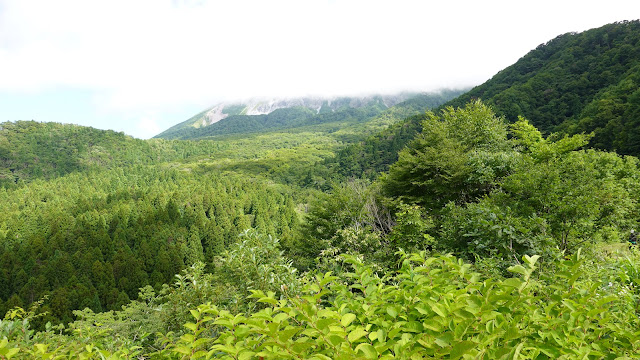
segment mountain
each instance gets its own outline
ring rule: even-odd
[[[451,98],[446,96],[452,92],[441,92],[425,94],[402,93],[393,95],[378,95],[358,97],[273,99],[266,100],[257,99],[239,103],[222,103],[202,112],[183,122],[176,125],[157,135],[156,138],[175,139],[198,139],[215,136],[244,134],[289,129],[335,122],[361,122],[379,115],[384,111],[397,105],[407,102],[404,106],[409,106],[423,112],[428,108],[436,106]]]
[[[483,85],[452,101],[461,91],[445,91],[388,100],[382,97],[283,100],[238,104],[220,104],[167,131],[160,139],[138,140],[120,133],[64,124],[23,121],[0,123],[0,316],[0,358],[264,358],[403,358],[405,353],[417,358],[627,358],[640,352],[639,313],[640,255],[633,229],[638,227],[640,172],[637,158],[583,148],[590,136],[546,136],[522,119],[511,128],[483,102],[467,100],[481,98],[512,122],[521,113],[550,132],[595,131],[592,146],[634,150],[638,113],[637,22],[610,25],[581,34],[566,34],[539,47]],[[433,117],[424,111],[444,105],[465,106]],[[379,178],[370,183],[355,176]]]
[[[614,150],[622,154],[640,155],[640,20],[610,24],[580,33],[567,33],[539,46],[520,59],[513,65],[501,71],[488,81],[447,104],[458,107],[477,97],[493,108],[497,114],[505,116],[508,121],[513,122],[521,115],[545,133],[557,132],[568,134],[595,132],[590,145],[601,149]]]
[[[223,106],[229,113],[242,111],[246,115],[231,115],[213,124],[196,128],[187,125],[183,130],[193,131],[192,138],[205,139],[215,137],[217,141],[189,141],[160,139],[140,140],[121,133],[67,124],[22,121],[0,123],[0,281],[0,314],[16,306],[25,307],[44,297],[50,299],[42,308],[48,315],[41,322],[67,323],[73,320],[73,310],[88,308],[94,311],[116,310],[136,298],[141,287],[152,286],[157,292],[179,272],[197,261],[205,261],[208,270],[215,267],[215,259],[239,240],[238,236],[249,228],[282,239],[282,247],[293,254],[301,229],[302,209],[332,183],[333,175],[321,164],[345,146],[404,118],[425,111],[456,96],[459,91],[418,95],[399,103],[405,96],[394,98],[377,97],[325,100],[320,108],[299,106],[276,108],[284,103],[273,103],[269,107]],[[267,114],[248,115],[259,111],[271,111]],[[293,105],[313,103],[288,102]]]
[[[442,105],[436,112],[446,107],[462,107],[473,99],[479,99],[491,106],[496,113],[513,123],[521,115],[546,134],[557,132],[561,134],[595,133],[589,146],[607,150],[614,150],[621,154],[640,155],[640,21],[625,21],[578,33],[563,34],[539,46],[508,67],[496,74],[489,80],[466,93]],[[339,152],[335,159],[328,160],[329,165],[345,176],[356,176],[375,177],[379,172],[384,171],[397,159],[397,151],[403,148],[421,129],[422,115],[408,119]]]

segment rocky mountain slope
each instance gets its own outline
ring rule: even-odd
[[[434,99],[430,102],[437,105],[451,98],[441,93],[423,94],[405,93],[390,95],[376,95],[356,97],[332,97],[323,98],[317,97],[256,99],[240,102],[221,103],[196,115],[189,119],[170,128],[156,136],[156,138],[177,139],[189,139],[200,138],[205,136],[224,135],[258,131],[266,129],[293,127],[329,121],[337,114],[347,114],[358,117],[369,117],[377,115],[382,111],[408,100],[425,97]]]

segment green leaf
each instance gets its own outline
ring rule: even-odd
[[[562,303],[568,308],[572,311],[576,311],[576,307],[572,304],[572,301],[567,299],[568,300],[563,300]]]
[[[256,353],[248,350],[241,350],[241,351],[238,355],[238,360],[248,360],[253,358]]]
[[[607,303],[617,300],[618,298],[614,296],[607,296],[597,301],[596,304],[597,307],[600,307]]]
[[[334,334],[331,334],[327,337],[330,344],[335,347],[336,346],[343,342],[344,342],[345,339],[342,337],[338,335]]]
[[[398,315],[398,313],[397,309],[393,306],[388,306],[386,309],[386,311],[391,317],[395,319]]]
[[[322,319],[318,320],[316,324],[319,330],[324,330],[328,328],[330,324],[333,324],[336,320],[328,318],[326,319]]]
[[[371,344],[367,343],[360,343],[355,349],[356,352],[360,351],[364,354],[367,359],[375,359],[379,356],[376,350]]]
[[[477,344],[471,341],[460,341],[453,345],[453,346],[450,353],[450,359],[458,359],[460,358],[470,350],[478,346],[477,345]]]
[[[200,320],[201,317],[201,313],[197,310],[189,310],[192,315],[196,320]]]
[[[185,333],[187,334],[183,334],[180,338],[186,343],[191,343],[195,341],[195,338],[193,334]]]
[[[350,342],[352,342],[356,341],[364,336],[368,335],[367,334],[367,332],[364,328],[360,327],[357,327],[357,328],[350,332],[347,337]]]
[[[285,313],[279,313],[273,317],[273,322],[277,323],[281,323],[284,319],[285,320],[289,318],[289,315]]]
[[[389,331],[387,335],[389,339],[391,339],[395,338],[398,333],[400,333],[401,329],[399,328],[393,328],[393,329]]]
[[[528,255],[524,255],[524,261],[531,267],[532,267],[536,264],[537,260],[541,257],[538,255],[534,255],[530,257]]]
[[[291,347],[293,350],[295,352],[299,354],[300,354],[306,351],[314,345],[314,343],[310,342],[295,342]]]
[[[544,353],[551,358],[558,358],[562,353],[555,347],[548,344],[538,344],[537,346],[539,350],[540,350]]]
[[[438,333],[442,331],[442,326],[439,322],[435,321],[427,321],[422,324],[425,329],[428,329]]]
[[[508,271],[514,273],[516,273],[524,275],[526,274],[526,269],[521,265],[516,265],[508,268]]]
[[[173,352],[175,352],[183,354],[189,354],[191,353],[191,349],[187,347],[182,346],[178,346],[178,347],[173,348]]]
[[[593,317],[597,315],[606,311],[607,311],[606,309],[602,308],[596,308],[591,310],[586,314],[590,317]]]
[[[47,351],[48,345],[42,344],[35,344],[36,351],[42,354],[45,354]]]
[[[5,355],[7,359],[10,359],[19,352],[20,349],[18,348],[12,348]]]
[[[299,332],[299,328],[291,328],[289,329],[281,330],[278,335],[279,340],[282,342],[286,342],[288,341]]]
[[[420,333],[423,331],[423,327],[421,323],[419,322],[414,321],[410,321],[404,325],[404,330],[408,332],[419,333]]]
[[[521,279],[517,278],[508,278],[501,283],[506,286],[515,288],[519,288],[520,286],[523,282]]]
[[[356,315],[352,313],[347,313],[342,316],[341,321],[342,326],[346,327],[350,325],[356,318]]]
[[[441,347],[443,348],[448,347],[453,339],[453,335],[450,333],[445,333],[438,337],[436,337],[435,343]]]
[[[436,303],[432,303],[431,305],[431,309],[437,314],[442,317],[445,318],[447,317],[447,312],[444,306],[440,304]]]
[[[511,359],[518,359],[521,351],[524,345],[524,342],[523,342],[519,344],[513,349],[513,350],[512,354]]]
[[[205,357],[207,354],[207,352],[203,350],[200,350],[191,355],[190,359],[197,359]]]
[[[213,349],[224,352],[231,355],[236,354],[237,350],[233,346],[229,345],[217,344],[210,347]],[[190,353],[191,349],[190,350],[189,348],[187,353]]]
[[[188,322],[182,326],[194,332],[196,331],[198,326],[196,324],[189,322]]]
[[[273,305],[277,305],[278,303],[278,301],[276,299],[268,297],[263,297],[258,300],[258,302],[268,303]]]
[[[315,355],[309,358],[311,360],[316,360],[314,359],[321,360],[333,360],[333,359],[325,355],[321,354],[313,354]]]

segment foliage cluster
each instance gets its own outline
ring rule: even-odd
[[[637,225],[640,172],[637,159],[597,150],[579,150],[589,141],[590,135],[559,136],[555,135],[546,138],[523,118],[510,125],[477,100],[460,109],[446,108],[440,117],[429,113],[423,123],[423,130],[399,155],[399,160],[374,183],[359,189],[343,185],[334,187],[331,194],[313,203],[305,227],[308,245],[302,246],[314,255],[352,253],[361,254],[370,259],[385,258],[389,261],[398,247],[411,251],[425,250],[454,253],[471,261],[477,257],[494,259],[502,269],[519,261],[522,255],[542,255],[549,261],[580,248],[591,249],[597,244],[624,241],[630,230]],[[375,220],[382,214],[386,214],[386,227],[380,228]],[[345,237],[345,229],[358,229],[357,236]]]
[[[58,358],[70,355],[88,359],[98,358],[267,359],[413,359],[432,358],[473,359],[478,358],[503,359],[632,359],[640,350],[640,338],[636,305],[639,293],[633,283],[638,281],[637,273],[599,268],[578,253],[558,263],[554,273],[536,271],[538,256],[524,256],[522,264],[508,268],[513,277],[488,277],[474,271],[472,266],[451,256],[425,257],[425,253],[401,254],[401,268],[382,277],[376,276],[375,269],[352,256],[345,256],[345,264],[352,268],[340,277],[328,273],[311,276],[297,293],[278,296],[274,292],[255,289],[249,299],[263,305],[253,312],[237,313],[208,302],[193,308],[182,332],[157,334],[162,346],[142,346],[140,341],[129,341],[95,319],[73,323],[72,336],[61,334],[54,329],[34,334],[29,331],[28,316],[23,320],[9,314],[3,323],[0,353],[7,358]],[[637,252],[626,258],[631,267],[639,265]],[[6,331],[13,326],[21,327],[29,333]],[[139,324],[140,316],[131,316],[135,324]]]
[[[251,227],[287,240],[293,236],[299,222],[291,194],[287,190],[263,181],[226,174],[200,174],[168,169],[128,167],[125,173],[122,169],[77,173],[50,181],[35,181],[25,187],[0,192],[0,283],[0,309],[5,311],[15,306],[25,306],[48,294],[49,300],[42,308],[49,313],[47,321],[72,321],[71,310],[87,307],[95,311],[114,310],[136,298],[140,287],[150,285],[158,289],[183,268],[200,260],[209,264],[235,241],[238,234]]]
[[[391,108],[380,116],[386,118],[384,124],[388,126],[371,135],[348,146],[338,152],[335,157],[327,159],[325,163],[331,170],[345,178],[353,177],[373,179],[381,172],[388,170],[388,167],[396,161],[398,152],[419,132],[420,122],[424,117],[424,112],[436,108],[449,100],[461,95],[464,91],[456,90],[443,90],[437,94],[427,94],[410,99]]]

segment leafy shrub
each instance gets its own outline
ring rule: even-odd
[[[595,281],[580,279],[580,269],[583,264],[579,253],[561,263],[553,277],[532,278],[538,257],[524,256],[522,265],[513,266],[508,270],[518,276],[499,280],[483,279],[471,270],[471,266],[450,256],[428,257],[418,254],[404,255],[402,268],[395,274],[380,278],[375,276],[371,266],[365,265],[354,257],[345,257],[355,270],[342,279],[328,274],[318,276],[304,287],[302,296],[277,300],[274,293],[254,292],[252,297],[270,306],[252,314],[232,314],[207,303],[193,312],[195,321],[184,325],[193,332],[165,350],[192,358],[248,359],[252,358],[275,359],[417,359],[428,358],[472,359],[477,358],[498,359],[601,358],[605,359],[630,358],[640,351],[640,343],[636,329],[639,324],[636,314],[620,311],[633,300],[626,296],[608,296]],[[198,337],[203,325],[209,322],[227,328],[216,340]]]

